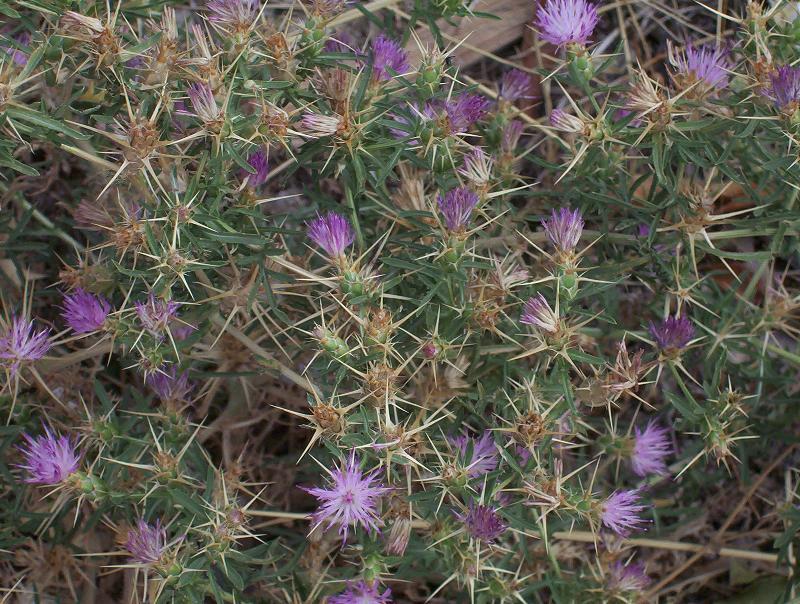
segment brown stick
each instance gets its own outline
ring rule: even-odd
[[[727,530],[736,518],[741,510],[761,485],[768,475],[795,449],[797,445],[792,445],[782,452],[764,471],[747,491],[729,515],[724,523],[716,533],[711,542],[716,542]],[[702,557],[707,550],[703,550],[696,553],[685,562],[652,587],[644,596],[645,601],[654,599],[655,594],[670,583],[673,579],[677,577]]]

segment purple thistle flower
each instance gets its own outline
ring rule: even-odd
[[[527,100],[535,98],[532,94],[533,83],[531,75],[518,69],[513,69],[504,73],[501,81],[500,90],[500,97],[505,100],[511,102],[518,100]]]
[[[6,326],[5,331],[0,338],[0,363],[10,371],[11,375],[16,375],[22,363],[35,361],[41,359],[46,354],[50,347],[49,336],[49,329],[35,331],[33,321],[13,315],[10,325]]]
[[[576,134],[584,132],[586,129],[586,125],[582,119],[563,110],[556,107],[551,113],[549,121],[552,127],[559,131],[572,134]]]
[[[16,466],[27,471],[28,475],[25,479],[26,483],[37,484],[54,485],[62,482],[78,469],[80,457],[76,450],[76,444],[71,437],[54,434],[48,427],[44,426],[45,434],[33,438],[25,432],[23,436],[27,442],[27,448],[19,447],[25,459],[25,463]]]
[[[506,530],[507,526],[497,512],[493,508],[471,502],[466,514],[456,514],[459,520],[463,522],[468,533],[473,538],[487,543],[495,540]]]
[[[327,599],[328,604],[389,604],[392,602],[391,597],[391,589],[387,588],[383,593],[379,593],[379,584],[375,581],[368,583],[362,580],[355,583],[349,582],[345,591],[335,596],[332,596]]]
[[[188,338],[193,333],[198,330],[196,326],[188,323],[182,323],[171,329],[171,332],[175,341],[182,341]]]
[[[678,73],[691,81],[700,81],[709,88],[717,89],[724,88],[728,85],[729,79],[728,72],[731,68],[728,49],[706,45],[697,48],[689,44],[684,50],[670,58]]]
[[[489,100],[482,96],[468,93],[464,93],[453,99],[449,99],[445,102],[444,109],[449,121],[450,127],[452,133],[463,133],[469,130],[471,126],[485,115],[489,108],[490,104]]]
[[[353,243],[355,237],[352,227],[345,217],[335,212],[330,211],[324,216],[317,215],[317,218],[306,224],[308,237],[328,254],[331,258],[344,256],[344,250]]]
[[[24,51],[17,47],[13,46],[2,46],[0,49],[6,52],[13,62],[18,66],[23,67],[27,64],[28,56]],[[14,37],[14,39],[19,46],[28,46],[31,38],[29,32],[23,32]]]
[[[656,341],[659,348],[664,351],[678,351],[684,349],[694,337],[694,327],[690,320],[685,316],[669,317],[658,325],[652,322],[650,323],[649,330],[650,334]]]
[[[247,161],[251,168],[255,169],[255,173],[251,173],[245,170],[241,170],[240,175],[241,180],[245,181],[247,186],[253,189],[259,187],[265,183],[269,175],[269,163],[267,150],[263,147],[259,147],[257,150],[250,154]]]
[[[354,48],[355,42],[352,36],[347,31],[343,31],[337,33],[326,41],[323,47],[323,51],[329,53],[351,53],[355,52]]]
[[[611,566],[608,581],[608,586],[610,590],[626,592],[632,591],[639,592],[644,590],[652,582],[645,572],[644,564],[638,563],[633,563],[626,566],[619,560]]]
[[[192,104],[196,116],[200,118],[204,123],[213,123],[218,121],[222,118],[222,113],[216,102],[213,91],[210,85],[206,83],[194,83],[188,87],[187,94]]]
[[[558,210],[553,210],[550,219],[542,222],[546,236],[559,252],[566,253],[570,253],[574,251],[581,237],[584,225],[580,210],[571,210],[568,208],[561,208]]]
[[[392,79],[393,75],[397,74],[401,74],[409,69],[406,53],[398,43],[380,34],[373,42],[371,48],[373,56],[373,78],[378,81],[386,81]]]
[[[672,453],[667,430],[651,420],[643,431],[635,427],[635,437],[631,461],[634,472],[640,477],[644,477],[650,474],[662,475],[667,473],[665,458]]]
[[[342,118],[336,115],[326,115],[310,112],[306,112],[301,119],[300,123],[304,133],[311,137],[317,137],[332,136],[338,132],[343,123]]]
[[[599,19],[597,6],[584,0],[547,0],[545,5],[538,8],[536,25],[541,37],[547,42],[556,46],[561,47],[571,44],[578,44],[584,47],[589,40]]]
[[[147,384],[162,402],[181,402],[186,401],[193,388],[188,378],[188,372],[184,371],[179,373],[174,365],[167,369],[163,369],[148,376],[146,379]]]
[[[549,333],[555,333],[559,327],[559,318],[551,308],[545,297],[540,292],[536,295],[529,298],[524,305],[522,314],[520,318],[520,323],[535,326]]]
[[[166,547],[166,531],[161,525],[160,519],[157,519],[154,526],[150,525],[143,519],[139,519],[137,523],[137,527],[129,530],[125,547],[131,555],[132,561],[143,565],[150,565],[158,562],[161,558]]]
[[[613,493],[601,506],[601,520],[603,524],[617,534],[624,537],[628,535],[631,531],[640,529],[647,522],[638,515],[648,507],[639,503],[639,490],[618,491]]]
[[[502,129],[501,142],[501,151],[505,154],[513,154],[518,144],[524,129],[524,124],[519,120],[514,119],[509,121]]]
[[[498,452],[491,431],[486,430],[479,439],[472,438],[466,435],[462,435],[448,439],[450,443],[454,446],[462,463],[466,464],[467,476],[472,479],[486,474],[497,468],[498,464]],[[465,459],[469,447],[472,452],[469,460]]]
[[[446,193],[444,197],[438,195],[438,206],[444,218],[445,225],[448,231],[453,232],[459,232],[464,231],[471,221],[471,215],[479,200],[477,194],[465,187],[459,187]]]
[[[779,109],[783,110],[792,105],[797,105],[800,101],[800,66],[783,65],[769,75],[770,81],[770,85],[765,94],[774,101],[776,105]]]
[[[339,468],[328,470],[331,480],[330,488],[302,488],[320,501],[320,508],[312,515],[317,526],[327,521],[327,529],[338,524],[340,534],[346,543],[349,527],[361,525],[370,533],[377,531],[382,523],[377,513],[377,502],[380,497],[389,492],[390,488],[383,486],[379,481],[380,469],[365,475],[360,469],[353,449],[348,460]]]
[[[210,0],[207,4],[207,8],[209,12],[209,20],[214,23],[224,27],[233,27],[237,29],[246,30],[252,25],[258,15],[260,6],[259,0]]]
[[[62,316],[73,331],[78,334],[88,333],[102,328],[111,310],[109,302],[102,296],[92,294],[78,287],[75,291],[65,296]]]
[[[135,302],[135,309],[142,327],[155,336],[161,336],[168,326],[170,321],[176,316],[180,303],[173,301],[166,301],[158,298],[151,292],[148,296],[146,302]]]

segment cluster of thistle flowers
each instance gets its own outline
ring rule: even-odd
[[[360,528],[373,538],[387,523],[386,553],[401,557],[411,541],[411,507],[405,500],[404,515],[390,509],[396,497],[403,501],[403,485],[390,461],[386,470],[372,469],[384,450],[441,468],[421,481],[445,486],[450,495],[445,513],[423,512],[439,552],[459,570],[459,580],[468,584],[490,559],[497,566],[505,550],[514,547],[514,504],[573,517],[586,525],[623,536],[645,528],[648,506],[643,488],[622,488],[602,493],[564,487],[558,466],[542,462],[540,436],[548,431],[566,441],[568,428],[555,426],[550,414],[538,411],[509,418],[515,437],[498,443],[494,430],[468,435],[449,425],[444,439],[434,439],[436,452],[423,453],[415,438],[385,424],[387,443],[374,445],[359,453],[344,444],[340,462],[328,468],[329,484],[305,488],[320,503],[312,522],[313,529],[335,529],[345,545]],[[467,183],[449,186],[413,210],[429,212],[441,235],[435,256],[456,273],[472,253],[469,241],[488,225],[474,218],[492,215],[488,200],[497,198],[498,184],[513,181],[517,146],[524,129],[510,105],[530,99],[530,81],[523,72],[509,71],[498,85],[500,101],[496,106],[475,93],[454,91],[442,84],[444,69],[441,57],[432,56],[414,74],[412,92],[398,93],[408,104],[392,113],[390,132],[398,143],[440,173],[454,170]],[[145,292],[131,308],[79,287],[64,295],[63,319],[75,334],[87,338],[113,338],[130,331],[131,344],[145,354],[148,382],[161,400],[187,401],[191,390],[186,372],[179,373],[169,351],[195,328],[179,319],[180,303]],[[298,113],[292,138],[320,143],[338,159],[355,154],[372,135],[372,123],[386,108],[379,105],[381,87],[399,85],[413,69],[400,45],[383,35],[348,62],[368,70],[376,113],[354,112],[350,104],[355,87],[347,70],[325,69],[318,75],[326,96]],[[535,344],[528,350],[568,358],[581,326],[571,319],[572,304],[583,281],[582,259],[587,251],[583,214],[575,208],[560,207],[542,222],[552,277],[524,303],[515,320],[533,330]],[[230,139],[239,121],[228,102],[230,95],[216,62],[219,53],[205,50],[206,32],[194,27],[200,55],[188,61],[176,51],[174,15],[166,10],[159,45],[138,64],[128,66],[152,83],[175,69],[196,68],[202,79],[185,87],[192,110],[179,113],[203,126],[186,137]],[[356,316],[366,307],[374,311],[381,296],[375,279],[350,252],[356,239],[352,214],[324,212],[306,222],[308,238],[326,254],[338,274],[338,288]],[[696,337],[693,323],[685,312],[649,324],[649,332],[657,353],[651,364],[640,352],[629,359],[624,343],[603,384],[610,400],[633,393],[649,368],[677,362]],[[591,81],[593,58],[587,49],[599,18],[596,6],[581,0],[552,0],[541,9],[536,26],[544,40],[566,49],[571,74],[583,85]],[[26,435],[21,468],[28,482],[98,490],[97,481],[80,468],[81,455],[76,442],[45,427],[43,436]],[[676,87],[693,99],[710,99],[729,85],[733,66],[731,52],[723,49],[690,46],[672,55]],[[668,430],[657,419],[631,426],[627,436],[613,438],[606,449],[625,459],[633,474],[641,478],[668,474],[666,461],[672,452]],[[0,359],[13,377],[43,358],[57,339],[24,316],[14,316],[5,327],[0,344]],[[225,50],[236,55],[253,40],[262,7],[253,2],[209,2],[209,21],[223,33]],[[389,602],[387,562],[370,566],[366,557],[354,580],[330,602]],[[762,78],[759,89],[790,121],[795,119],[800,93],[797,68],[775,65]],[[136,523],[125,546],[137,564],[164,566],[167,536],[161,520]],[[124,53],[104,22],[72,14],[66,24],[92,42],[100,66]],[[663,92],[643,81],[631,94],[628,109],[654,127],[670,123],[659,108],[669,106]],[[249,168],[237,174],[236,185],[252,203],[269,176],[271,147],[265,144],[249,154]],[[642,566],[617,560],[607,568],[606,587],[613,591],[641,591],[646,581]],[[590,138],[605,132],[585,116],[557,110],[551,118],[554,128]],[[258,124],[270,136],[288,136],[289,109],[268,102]],[[318,2],[304,35],[309,48],[324,48],[319,26],[340,7]],[[154,142],[132,127],[126,157],[148,162]],[[324,349],[338,356],[349,350],[344,342],[321,330],[318,337]],[[432,338],[418,348],[427,360],[443,358],[443,344]],[[384,365],[383,372],[366,391],[372,392],[392,381],[396,368]],[[524,478],[514,475],[505,455],[511,455],[526,472]],[[336,433],[343,432],[342,409],[334,409]],[[463,537],[478,553],[475,557],[463,555]],[[487,151],[472,143],[479,131],[485,136]],[[343,51],[342,41],[332,41],[326,51]],[[25,50],[20,48],[13,61],[24,65]],[[276,62],[279,43],[269,51]],[[150,218],[132,211],[135,220]]]

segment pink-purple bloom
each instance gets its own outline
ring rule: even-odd
[[[27,320],[23,317],[13,316],[10,323],[0,338],[0,365],[4,366],[12,375],[16,375],[23,363],[36,361],[44,357],[50,347],[49,336],[49,329],[36,331],[32,320]]]
[[[352,227],[345,217],[335,212],[331,211],[324,215],[319,215],[306,225],[308,237],[332,258],[343,256],[345,250],[353,243],[355,236]]]
[[[683,52],[679,53],[672,59],[678,74],[700,82],[709,88],[718,89],[726,87],[729,81],[728,73],[730,69],[729,52],[726,48],[707,45],[696,47],[690,44]]]
[[[477,206],[479,199],[476,193],[465,187],[459,187],[446,193],[444,197],[438,195],[438,205],[444,219],[445,225],[448,231],[455,232],[464,231],[470,222],[473,210]]]
[[[601,506],[601,518],[602,524],[620,536],[626,536],[635,530],[640,530],[647,521],[639,515],[648,507],[639,503],[640,499],[639,490],[616,490]]]
[[[543,225],[545,233],[548,239],[559,252],[566,253],[573,252],[577,245],[583,232],[584,222],[580,210],[576,209],[572,210],[568,208],[561,208],[558,210],[553,210],[549,220],[543,220]]]
[[[183,371],[179,372],[174,365],[166,369],[163,369],[148,376],[146,380],[147,384],[162,402],[181,402],[186,400],[192,391],[193,387],[188,377],[188,372]]]
[[[469,93],[463,93],[459,95],[443,100],[436,100],[426,103],[422,112],[425,117],[430,120],[439,120],[446,118],[448,134],[461,134],[467,132],[473,124],[482,118],[488,110],[490,105],[489,100],[482,96]]]
[[[225,27],[233,27],[241,29],[247,29],[252,25],[258,15],[260,4],[259,0],[210,0],[207,4],[207,8],[209,12],[209,21]]]
[[[19,46],[27,46],[30,42],[30,35],[28,32],[24,32],[14,37],[14,41],[19,45],[17,46],[1,46],[2,50],[6,52],[14,63],[19,66],[22,67],[26,65],[28,60],[28,55],[18,47]]]
[[[546,4],[538,8],[536,25],[542,39],[551,44],[561,47],[570,44],[586,45],[592,35],[599,18],[597,6],[584,0],[547,0]]]
[[[552,309],[543,294],[539,293],[529,298],[524,305],[520,320],[521,324],[532,325],[550,333],[554,333],[558,330],[559,324],[558,316]]]
[[[389,604],[392,602],[391,595],[391,589],[388,588],[380,593],[380,587],[377,581],[367,582],[361,579],[360,581],[348,583],[347,588],[340,594],[332,596],[327,599],[328,604]]]
[[[241,170],[241,179],[245,181],[248,187],[254,189],[263,185],[266,181],[270,173],[269,166],[268,155],[267,150],[263,147],[259,147],[257,150],[250,154],[247,161],[249,165],[255,172],[255,174],[245,170]]]
[[[457,517],[464,523],[467,533],[474,539],[489,543],[495,540],[506,530],[507,525],[494,508],[471,502],[466,514],[457,514]]]
[[[464,464],[469,478],[479,477],[497,468],[499,455],[491,431],[486,430],[479,439],[463,435],[448,439],[458,453],[461,463]],[[468,451],[472,452],[467,460]]]
[[[155,525],[150,525],[143,519],[139,519],[136,527],[129,530],[125,547],[131,555],[132,561],[139,564],[146,565],[154,564],[160,560],[166,547],[166,530],[162,527],[159,519],[156,520]]]
[[[73,331],[78,334],[93,332],[102,328],[111,310],[111,305],[103,296],[91,294],[80,287],[65,296],[62,316]]]
[[[619,559],[611,566],[607,584],[610,590],[624,592],[640,592],[647,588],[651,581],[647,575],[643,564],[639,563],[633,563],[626,565]]]
[[[515,151],[524,129],[524,124],[519,120],[514,119],[509,121],[502,129],[501,140],[501,151],[505,154],[513,154]]]
[[[637,426],[635,430],[634,444],[631,458],[632,468],[637,475],[644,477],[651,474],[662,475],[668,473],[665,459],[672,451],[667,429],[658,425],[655,421],[651,420],[642,432]]]
[[[57,434],[51,431],[49,427],[44,426],[45,434],[34,438],[26,433],[22,434],[26,441],[26,446],[19,448],[24,457],[24,463],[17,466],[27,472],[26,483],[52,485],[60,483],[77,471],[80,461],[80,456],[77,451],[76,444],[71,437]]]
[[[678,351],[684,349],[694,337],[694,327],[690,320],[684,315],[680,316],[670,317],[658,324],[651,322],[649,327],[649,331],[659,348],[664,351]]]
[[[800,66],[785,65],[778,68],[770,74],[770,85],[765,94],[774,101],[776,105],[779,109],[783,110],[790,106],[796,107],[800,100]]]
[[[518,69],[513,69],[503,74],[500,86],[500,97],[505,100],[511,102],[518,100],[528,100],[534,98],[532,93],[533,83],[531,75]]]
[[[374,79],[378,81],[385,81],[389,80],[396,74],[401,74],[409,69],[406,51],[395,41],[380,34],[372,43],[373,66],[372,69]]]
[[[187,94],[192,104],[196,116],[205,123],[214,123],[220,120],[222,116],[222,112],[218,106],[215,98],[213,90],[209,84],[203,82],[190,85],[187,90]]]
[[[340,534],[346,542],[350,527],[362,526],[369,534],[378,530],[382,523],[378,515],[377,508],[378,500],[384,495],[389,492],[390,488],[383,486],[380,481],[380,470],[375,470],[369,473],[362,472],[359,466],[359,462],[353,449],[347,460],[338,468],[327,470],[330,476],[330,488],[303,488],[319,500],[320,506],[313,516],[316,526],[326,522],[328,528],[338,525]]]
[[[170,321],[176,317],[180,303],[171,300],[167,301],[157,297],[151,292],[145,302],[135,302],[135,309],[142,327],[155,336],[162,336],[168,327]]]

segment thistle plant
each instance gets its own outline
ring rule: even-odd
[[[492,4],[447,0],[396,2],[212,0],[198,3],[100,3],[0,2],[0,302],[0,471],[0,589],[14,601],[324,603],[535,602],[786,601],[797,599],[800,286],[798,280],[800,81],[797,14],[785,3],[628,3],[546,0],[498,48],[482,48],[458,37],[464,27],[495,28]]]

